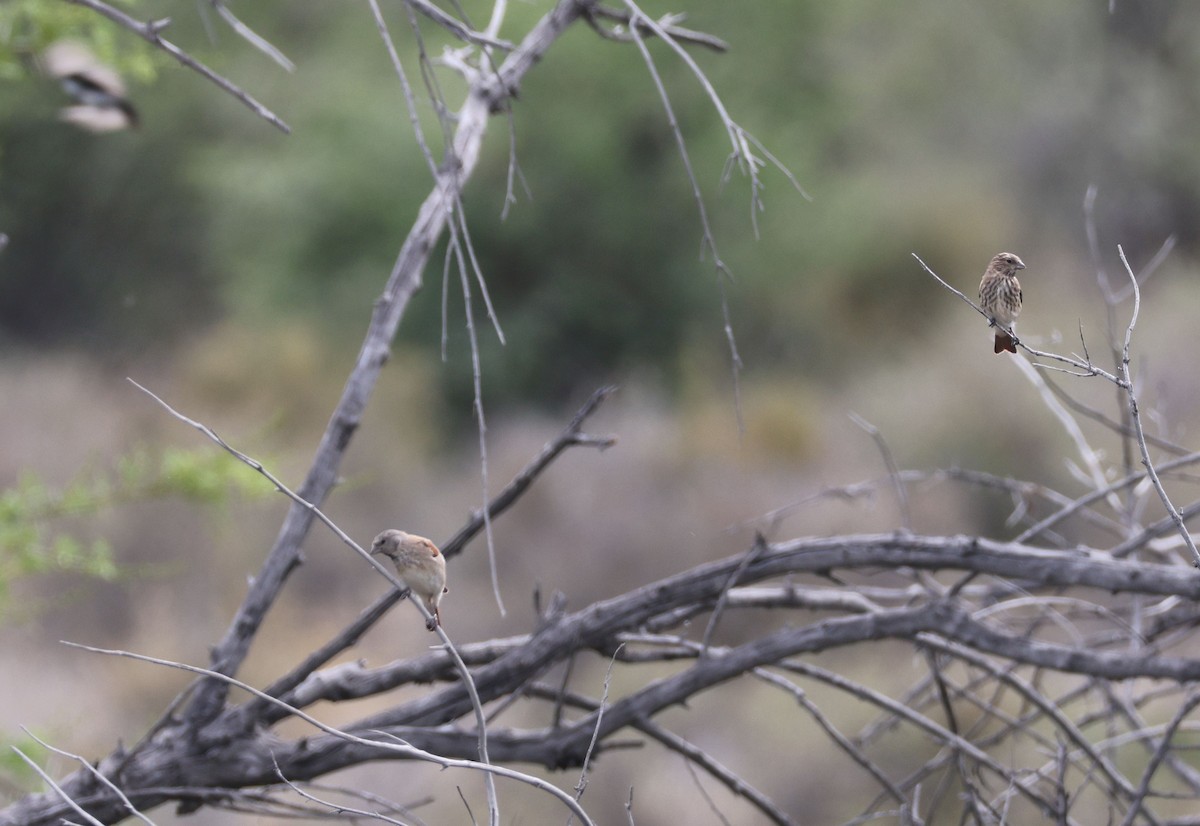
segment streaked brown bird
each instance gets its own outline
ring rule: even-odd
[[[1017,255],[1003,251],[992,258],[981,280],[979,290],[980,306],[990,316],[992,326],[996,327],[994,351],[997,355],[1005,350],[1016,354],[1015,322],[1021,311],[1023,300],[1022,290],[1016,275],[1017,271],[1025,269],[1025,265]]]
[[[427,622],[427,628],[431,631],[440,624],[439,604],[444,593],[448,592],[446,585],[446,566],[444,557],[434,543],[425,537],[414,535],[395,529],[389,529],[379,534],[373,541],[371,553],[384,555],[392,560],[400,577],[413,593],[423,600],[433,616]]]

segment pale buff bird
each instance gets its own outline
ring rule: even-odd
[[[994,352],[998,354],[1004,351],[1017,352],[1014,331],[1015,322],[1022,309],[1023,297],[1021,286],[1016,276],[1017,271],[1025,269],[1025,265],[1018,256],[1003,251],[992,258],[981,280],[979,294],[981,307],[989,315],[996,330],[995,335]]]
[[[94,132],[109,132],[137,127],[139,122],[137,111],[130,102],[120,75],[111,67],[101,63],[86,45],[78,41],[63,39],[50,44],[41,55],[41,64],[47,74],[58,80],[74,104],[63,109],[60,118],[81,128]]]
[[[439,604],[444,593],[448,592],[446,585],[446,566],[444,557],[433,542],[427,538],[395,529],[389,529],[379,534],[373,541],[371,554],[384,554],[393,561],[399,576],[412,592],[423,600],[433,616],[427,623],[428,630],[432,631],[440,622]]]

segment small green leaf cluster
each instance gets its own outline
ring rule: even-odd
[[[12,585],[22,579],[54,572],[70,572],[112,582],[122,573],[108,540],[84,536],[82,518],[99,516],[128,503],[173,496],[204,504],[221,505],[235,497],[241,499],[268,494],[271,489],[250,469],[221,452],[208,448],[189,450],[170,448],[153,455],[147,448],[138,447],[118,459],[111,470],[84,472],[64,487],[51,486],[31,473],[24,474],[13,487],[0,491],[0,617],[4,612]]]
[[[29,77],[33,69],[35,56],[49,44],[64,37],[84,42],[102,62],[112,66],[126,77],[146,83],[155,77],[157,61],[151,49],[138,47],[121,29],[88,8],[55,0],[4,0],[0,5],[0,81],[18,81]],[[120,2],[116,4],[130,8],[137,6],[134,2]]]

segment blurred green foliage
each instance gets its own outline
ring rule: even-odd
[[[14,739],[7,737],[0,739],[0,777],[5,785],[13,789],[30,790],[37,788],[40,778],[28,762],[17,753],[17,749],[40,766],[44,766],[51,753],[31,736],[23,735]]]
[[[728,294],[742,355],[753,368],[781,369],[815,382],[836,382],[851,363],[890,358],[894,335],[920,343],[914,318],[955,308],[943,301],[933,310],[909,255],[916,250],[967,289],[989,254],[1011,246],[1037,258],[1085,255],[1079,203],[1088,184],[1114,194],[1096,214],[1103,238],[1119,238],[1135,260],[1174,232],[1184,252],[1195,252],[1200,212],[1200,166],[1190,138],[1200,127],[1194,79],[1200,68],[1200,6],[1179,3],[1047,4],[1032,0],[972,5],[947,15],[939,2],[759,4],[753,11],[715,0],[647,4],[650,14],[687,10],[687,25],[727,39],[728,55],[689,48],[736,119],[793,170],[814,201],[808,203],[768,166],[759,239],[751,230],[748,182],[736,173],[722,186],[729,142],[703,86],[664,43],[648,42],[688,145],[722,256],[736,275]],[[203,79],[176,66],[133,92],[145,123],[137,134],[82,136],[53,121],[54,93],[32,81],[0,89],[0,105],[12,114],[0,126],[0,227],[13,241],[0,258],[0,337],[31,344],[81,348],[115,359],[203,334],[218,317],[249,325],[295,316],[323,326],[334,348],[354,348],[429,181],[428,166],[414,142],[401,90],[373,22],[365,10],[321,3],[253,4],[235,11],[298,64],[290,76],[197,7],[145,0],[135,10],[145,20],[171,13],[169,37],[266,102],[295,128],[285,138]],[[502,348],[476,308],[488,403],[550,404],[609,380],[639,372],[675,389],[684,362],[727,363],[715,271],[700,255],[700,223],[677,146],[647,68],[633,45],[610,42],[581,25],[561,39],[527,78],[510,116],[494,121],[466,202],[473,242],[509,344]],[[441,345],[443,289],[447,290],[449,362],[439,374],[447,409],[468,415],[472,381],[457,272],[443,288],[442,261],[436,257],[401,331],[406,346],[435,358]],[[68,4],[11,0],[0,8],[43,21],[25,29],[84,36],[130,72],[146,44]],[[442,158],[442,128],[425,93],[409,21],[399,6],[384,10],[419,100],[420,120],[435,160]],[[511,3],[504,35],[517,39],[549,6]],[[422,46],[434,57],[454,41],[421,18]],[[451,71],[437,68],[437,87],[453,108],[463,86]],[[501,220],[511,156],[519,165],[515,207]],[[491,5],[475,0],[462,13],[481,26]]]
[[[101,61],[113,66],[134,79],[145,82],[153,79],[159,62],[151,48],[135,48],[116,26],[85,7],[57,0],[4,0],[0,5],[0,81],[26,80],[32,73],[36,55],[50,43],[60,38],[69,37],[86,43]],[[135,0],[113,0],[114,5],[133,11],[138,7]]]
[[[173,495],[203,504],[221,504],[235,496],[240,499],[269,494],[270,488],[256,472],[222,452],[209,449],[165,449],[153,456],[147,448],[138,448],[119,458],[111,470],[83,472],[77,479],[60,489],[49,486],[31,474],[24,475],[14,487],[0,491],[0,620],[7,616],[12,586],[24,579],[54,572],[69,572],[105,580],[113,580],[122,574],[108,541],[92,537],[87,518],[98,518],[120,505]]]

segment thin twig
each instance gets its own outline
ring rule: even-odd
[[[1081,509],[1107,497],[1110,493],[1119,491],[1137,484],[1147,478],[1146,472],[1142,471],[1127,476],[1090,492],[1084,496],[1069,501],[1058,510],[1031,526],[1015,538],[1014,542],[1023,543],[1028,542],[1040,534],[1058,524]],[[1200,452],[1183,456],[1160,465],[1159,471],[1165,472],[1200,461]]]
[[[1200,554],[1182,517],[1171,501],[1160,479],[1150,456],[1143,429],[1137,400],[1129,372],[1129,353],[1132,336],[1140,310],[1140,290],[1135,276],[1122,247],[1118,244],[1118,253],[1130,280],[1133,293],[1134,305],[1130,320],[1126,330],[1121,362],[1119,367],[1124,387],[1128,395],[1131,420],[1144,465],[1149,478],[1190,553],[1194,565],[1200,568]]]
[[[804,708],[831,741],[876,780],[884,790],[900,804],[905,804],[907,797],[884,772],[882,768],[869,759],[863,750],[846,737],[808,696],[802,688],[780,675],[775,674],[764,668],[758,668],[753,673],[758,679],[780,688],[790,694],[800,706]]]
[[[23,752],[19,747],[13,745],[9,747],[21,759],[57,794],[61,797],[68,806],[83,817],[94,826],[106,826],[87,812],[58,784],[34,761]]]
[[[851,411],[848,415],[851,420],[871,437],[880,451],[887,472],[896,496],[903,526],[905,530],[912,531],[913,525],[906,487],[901,477],[900,469],[887,442],[878,428],[856,413]]]
[[[252,30],[232,13],[222,0],[208,0],[219,15],[233,31],[271,59],[288,72],[294,72],[295,66],[278,48]]]
[[[350,743],[391,752],[407,757],[437,764],[445,768],[464,768],[493,774],[522,782],[548,793],[560,800],[577,817],[585,824],[593,823],[582,808],[571,796],[544,780],[503,766],[462,759],[444,757],[404,743],[390,743],[360,737],[321,722],[307,713],[237,679],[213,670],[184,663],[122,650],[101,648],[63,640],[62,645],[94,653],[127,658],[202,675],[241,689],[262,700],[285,710],[288,714],[302,720],[325,733]],[[386,737],[391,737],[385,732],[379,733]]]
[[[972,308],[984,318],[990,322],[993,320],[990,315],[962,292],[948,283],[939,276],[914,252],[912,256],[920,265],[924,270],[945,288],[957,296],[965,303]]]
[[[719,280],[733,277],[717,250],[716,239],[710,224],[706,204],[691,162],[684,137],[667,90],[641,34],[641,24],[631,25],[629,30],[653,81],[665,113],[689,182],[701,227],[701,258],[710,254]],[[742,365],[731,325],[727,294],[720,289],[725,334],[730,354],[734,393],[735,412],[739,434],[745,433],[745,428],[740,391],[740,374]],[[670,44],[671,38],[630,0],[625,0],[636,23],[641,22]],[[726,121],[726,129],[731,128],[723,107],[715,93],[709,97],[715,99],[718,110]],[[708,81],[699,73],[703,84]]]
[[[228,453],[266,478],[273,486],[299,506],[308,510],[337,536],[342,542],[355,551],[400,591],[408,591],[407,586],[397,578],[395,574],[366,551],[316,506],[293,491],[257,460],[231,446],[208,426],[181,413],[160,397],[133,379],[127,378],[129,382],[156,402],[175,418],[199,431]],[[419,609],[425,611],[419,600],[411,600]],[[426,610],[425,619],[430,616]]]
[[[456,261],[464,303],[464,311],[472,365],[473,393],[473,410],[476,418],[480,461],[481,500],[484,505],[484,530],[493,596],[501,617],[506,616],[506,611],[499,584],[498,566],[493,532],[486,505],[489,500],[489,462],[486,433],[487,429],[483,402],[481,358],[473,311],[468,266],[475,277],[489,318],[501,344],[505,344],[505,337],[492,303],[480,265],[474,251],[461,197],[461,184],[452,188],[453,205],[448,220],[449,235],[446,253],[447,259]],[[453,126],[445,101],[425,49],[419,26],[409,6],[410,29],[417,43],[419,59],[427,93],[438,114],[445,148],[445,159],[439,168],[454,177],[461,163],[454,150]],[[376,6],[377,23],[388,41],[388,51],[394,55],[395,51]],[[406,90],[406,101],[410,107],[410,119],[417,119],[410,92]],[[402,81],[406,83],[397,57],[392,57]],[[443,355],[445,351],[446,331],[443,329]],[[432,156],[427,156],[427,163],[432,164]],[[492,18],[495,25],[499,25],[498,18]]]
[[[709,809],[720,821],[725,826],[734,826],[731,822],[720,809],[717,803],[700,782],[700,778],[695,769],[693,763],[689,760],[684,760],[684,766],[693,782],[695,787],[703,799],[708,805]]]
[[[272,760],[277,775],[283,783],[299,796],[332,810],[337,815],[348,815],[367,818],[399,826],[409,826],[403,822],[377,812],[371,812],[354,808],[324,800],[304,790],[287,778],[283,773],[273,755]]]
[[[21,730],[29,737],[43,747],[60,755],[76,761],[95,778],[119,798],[130,814],[150,826],[154,826],[154,822],[138,810],[120,788],[114,783],[90,761],[80,755],[57,748],[47,743],[35,735],[22,725]]]
[[[487,509],[488,517],[494,518],[513,504],[529,487],[535,480],[563,451],[572,446],[588,446],[603,450],[617,443],[616,436],[590,436],[582,432],[583,423],[618,389],[614,384],[597,389],[576,413],[571,421],[556,438],[546,443],[539,454],[525,466],[491,502]],[[451,539],[441,546],[442,551],[449,559],[461,552],[467,543],[484,528],[484,514],[477,511]]]
[[[598,20],[607,20],[626,26],[636,26],[642,36],[656,34],[655,30],[641,21],[633,22],[636,15],[630,12],[612,9],[596,3],[588,6],[584,17],[594,30],[604,38],[626,43],[633,39],[631,35],[600,26]],[[696,31],[678,26],[669,21],[658,21],[658,26],[679,42],[695,44],[719,52],[727,52],[729,47],[727,42],[708,33]]]
[[[464,41],[505,51],[511,51],[515,45],[509,41],[497,38],[496,33],[497,29],[490,28],[485,32],[477,32],[456,18],[426,0],[403,0],[406,4],[414,8],[440,26]]]
[[[1036,804],[1042,803],[1031,788],[1036,782],[1036,778],[1017,780],[986,752],[970,741],[957,736],[931,719],[902,702],[853,681],[841,675],[791,657],[778,665],[787,670],[806,675],[843,690],[856,697],[891,713],[896,719],[906,721],[953,749],[958,750],[972,758],[979,767],[988,769],[1005,780],[1014,780],[1016,791]],[[904,789],[907,783],[896,783],[898,789]]]
[[[740,378],[743,363],[737,347],[725,281],[732,280],[732,273],[720,256],[710,224],[704,199],[694,172],[684,139],[667,92],[642,35],[644,29],[660,38],[690,70],[724,125],[731,147],[724,178],[728,178],[728,170],[735,163],[750,180],[751,220],[753,231],[758,236],[757,215],[764,207],[761,195],[763,185],[757,172],[766,163],[753,152],[757,148],[764,152],[764,156],[782,172],[804,198],[809,198],[791,171],[736,122],[729,114],[724,102],[698,64],[669,29],[672,21],[661,22],[653,20],[632,0],[623,0],[628,12],[628,32],[640,52],[660,97],[693,193],[702,230],[701,257],[710,254],[717,274],[724,332],[729,352],[736,421],[740,435],[746,433],[741,393]]]
[[[975,667],[985,670],[1012,687],[1023,697],[1034,705],[1050,720],[1077,746],[1108,779],[1114,788],[1132,798],[1134,790],[1128,779],[1107,758],[1091,745],[1082,731],[1062,712],[1057,704],[1047,698],[1030,683],[1014,673],[1012,669],[997,668],[974,649],[953,640],[947,640],[936,634],[920,633],[916,638],[919,643],[970,663]]]
[[[170,55],[182,64],[202,75],[247,106],[253,112],[286,133],[291,133],[290,127],[269,109],[240,88],[161,36],[160,32],[170,23],[169,18],[148,23],[137,20],[101,0],[65,0],[71,3],[89,8],[141,37],[154,46]]]
[[[575,787],[575,797],[576,801],[580,800],[587,786],[587,775],[593,753],[599,738],[603,717],[604,709],[608,699],[613,669],[616,659],[624,645],[622,642],[610,658],[603,684],[602,692],[597,711],[596,724],[581,765],[579,779]],[[567,826],[572,823],[568,818]]]
[[[721,591],[705,629],[702,639],[702,653],[708,651],[711,638],[722,615],[731,590],[750,565],[770,548],[764,536],[760,534],[756,534],[753,546],[747,551],[739,564],[730,575]]]
[[[1175,515],[1167,515],[1158,521],[1130,535],[1128,539],[1108,550],[1114,558],[1123,558],[1137,551],[1147,547],[1151,541],[1178,528],[1178,522]],[[1200,514],[1200,501],[1191,504],[1178,511],[1178,519],[1185,522]]]
[[[1154,274],[1158,272],[1161,266],[1170,255],[1176,244],[1176,238],[1173,234],[1165,239],[1149,262],[1143,267],[1138,275],[1138,283],[1140,289]],[[1128,298],[1132,293],[1132,287],[1127,287],[1114,294],[1114,300],[1119,302]]]
[[[1094,489],[1102,489],[1108,487],[1108,482],[1099,452],[1090,445],[1078,422],[1051,391],[1048,382],[1032,363],[1021,358],[1014,361],[1017,367],[1038,392],[1046,409],[1053,414],[1075,446],[1081,460],[1087,468],[1090,486]],[[1109,503],[1115,512],[1119,513],[1121,509],[1119,500],[1114,493],[1109,496]]]
[[[1055,383],[1044,376],[1047,385],[1057,398],[1070,409],[1102,425],[1115,433],[1133,438],[1133,430],[1131,426],[1114,420],[1098,410],[1077,400]],[[1169,440],[1149,434],[1145,434],[1148,444],[1178,456],[1190,453],[1188,449]]]

